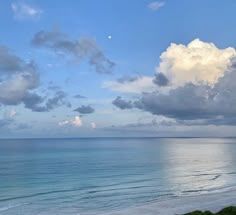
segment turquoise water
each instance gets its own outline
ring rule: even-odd
[[[89,138],[87,139],[36,139],[0,140],[0,214],[8,215],[12,214],[21,215],[82,214],[96,214],[118,210],[135,206],[162,199],[174,198],[185,195],[197,195],[203,193],[216,192],[236,188],[236,139],[231,138],[221,139],[199,138],[136,138]]]

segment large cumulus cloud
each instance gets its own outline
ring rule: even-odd
[[[161,56],[161,62],[157,72],[163,74],[169,81],[163,84],[158,83],[162,88],[166,86],[169,90],[163,94],[161,90],[142,93],[139,99],[132,101],[126,101],[119,97],[122,102],[129,105],[128,107],[120,106],[114,102],[112,103],[122,109],[137,108],[151,113],[154,115],[161,115],[174,119],[179,123],[192,125],[197,124],[233,125],[236,124],[236,63],[235,50],[231,48],[220,50],[213,44],[204,43],[199,40],[195,40],[186,46],[172,44]],[[155,75],[154,80],[159,76]]]
[[[123,110],[125,109],[129,109],[133,108],[133,105],[131,101],[127,101],[121,98],[123,97],[119,96],[117,97],[116,98],[116,99],[112,101],[112,104],[119,108]]]
[[[212,86],[217,82],[219,78],[224,76],[224,74],[231,62],[231,59],[236,56],[236,52],[234,48],[230,47],[223,49],[218,48],[215,44],[201,41],[200,39],[195,39],[186,45],[173,43],[160,55],[160,62],[156,70],[155,76],[142,76],[132,80],[133,81],[125,81],[121,82],[120,80],[114,81],[105,81],[102,86],[121,93],[132,93],[139,94],[145,92],[151,92],[157,90],[162,93],[165,93],[170,90],[184,85],[188,83],[191,83],[195,85],[200,85],[204,84]]]
[[[236,52],[234,48],[230,47],[225,49],[220,49],[216,47],[213,43],[204,42],[198,39],[196,39],[186,45],[172,43],[167,49],[166,51],[161,54],[160,59],[160,64],[157,69],[157,74],[161,73],[173,84],[171,85],[182,86],[187,83],[213,85],[217,82],[220,77],[224,76],[224,72],[228,69],[227,68],[230,64],[232,58],[236,56]]]

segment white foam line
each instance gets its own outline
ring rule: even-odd
[[[10,205],[6,206],[0,208],[0,212],[8,210],[14,208],[22,206],[29,204],[30,203],[20,203],[18,204],[12,204],[14,205],[8,204]]]
[[[102,215],[144,215],[142,214],[149,215],[171,215],[182,214],[196,210],[210,210],[215,213],[224,207],[232,205],[236,205],[236,189],[233,190],[220,192],[218,193],[205,194],[187,197],[188,196],[182,197],[178,197],[167,200],[160,200],[160,201],[144,205],[118,211],[110,212]]]

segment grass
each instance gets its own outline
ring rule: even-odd
[[[216,213],[213,213],[209,211],[203,211],[205,212],[197,210],[189,213],[183,214],[186,215],[236,215],[236,206],[228,206],[230,207],[225,207],[225,208]]]

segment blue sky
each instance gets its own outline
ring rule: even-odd
[[[11,1],[5,0],[0,2],[0,24],[1,28],[0,45],[0,120],[0,137],[70,137],[103,136],[234,136],[236,119],[234,106],[236,99],[234,79],[236,71],[235,61],[236,57],[235,46],[236,42],[235,15],[236,4],[234,0],[220,1],[207,0],[151,1],[122,1],[109,0],[93,1],[88,0],[68,1]]]

